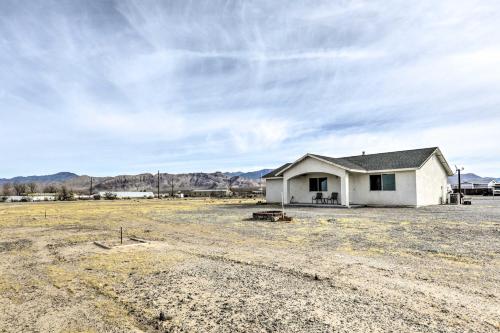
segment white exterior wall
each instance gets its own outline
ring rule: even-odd
[[[341,182],[339,177],[334,175],[322,173],[309,173],[311,174],[301,175],[293,178],[289,180],[288,187],[288,201],[289,203],[293,195],[293,203],[311,203],[314,196],[318,193],[323,193],[323,198],[330,197],[332,192],[339,192],[339,204],[341,200]],[[326,176],[327,180],[327,191],[317,191],[309,192],[309,178],[321,178]]]
[[[389,173],[394,173],[396,181],[396,191],[370,191],[370,182],[369,178],[370,174],[356,173],[350,173],[350,200],[352,204],[375,205],[381,205],[396,206],[400,205],[405,206],[417,206],[416,171],[403,171],[401,172],[386,172]],[[372,173],[376,175],[381,173]]]
[[[283,179],[266,179],[266,202],[269,203],[281,203],[281,194],[283,190]]]
[[[417,206],[432,205],[436,205],[445,203],[447,195],[448,176],[442,164],[434,154],[420,169],[416,171],[417,202]]]

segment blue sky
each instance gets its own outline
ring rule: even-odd
[[[253,170],[264,167],[274,167],[297,158],[307,152],[338,156],[435,146],[439,146],[451,164],[463,165],[467,172],[500,177],[500,3],[496,0],[464,1],[432,0],[410,1],[373,0],[367,1],[267,1],[219,1],[215,0],[137,1],[58,1],[0,0],[0,177],[71,171],[81,174],[108,175],[161,171],[172,172]]]

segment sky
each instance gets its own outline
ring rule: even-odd
[[[39,175],[65,171],[98,176],[150,172],[246,171],[275,167],[298,158],[308,152],[337,157],[425,147],[439,146],[450,164],[464,167],[464,171],[500,178],[500,2],[496,0],[463,1],[451,0],[394,1],[390,0],[351,1],[219,0],[132,1],[80,0],[0,0],[0,178],[24,175]]]

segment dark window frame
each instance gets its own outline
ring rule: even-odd
[[[318,192],[318,183],[317,178],[309,178],[309,192]]]
[[[370,191],[378,192],[379,191],[395,191],[397,190],[396,181],[396,174],[394,173],[385,173],[381,174],[373,174],[369,175],[369,181]],[[394,180],[393,185],[388,189],[384,188],[384,176],[392,176]],[[373,179],[377,179],[374,183]],[[386,184],[386,187],[388,187],[388,184]],[[378,178],[373,178],[376,177]]]
[[[309,192],[328,192],[328,177],[317,177],[315,178],[309,178]]]

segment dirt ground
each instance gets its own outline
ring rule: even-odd
[[[248,220],[252,212],[270,208],[249,200],[181,200],[173,201],[141,200],[0,204],[0,332],[500,332],[500,199],[476,198],[472,206],[440,206],[420,208],[361,208],[357,209],[295,208],[287,211],[295,220],[289,223]],[[109,245],[111,250],[95,246],[94,241]],[[120,245],[120,226],[124,231],[124,244]],[[130,236],[145,239],[146,243],[130,240]]]

